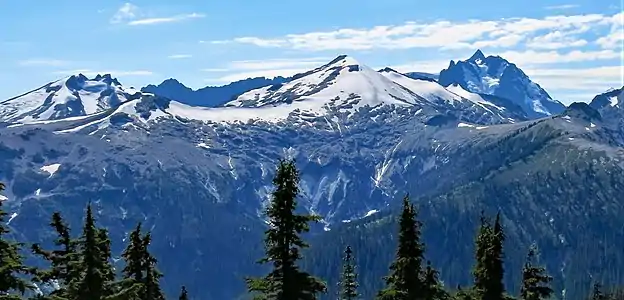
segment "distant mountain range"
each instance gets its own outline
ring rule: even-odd
[[[542,251],[542,258],[554,276],[557,294],[567,293],[566,299],[581,299],[594,277],[607,282],[618,280],[618,273],[624,266],[624,235],[623,229],[624,159],[624,88],[597,95],[590,104],[576,103],[567,107],[556,101],[512,63],[477,51],[470,59],[452,64],[438,76],[403,74],[389,68],[374,70],[348,56],[340,56],[324,65],[288,78],[252,79],[223,86],[192,91],[174,80],[140,90],[128,89],[108,74],[89,78],[78,74],[47,84],[28,93],[0,102],[0,181],[7,183],[6,197],[11,229],[20,241],[49,241],[48,222],[53,211],[61,210],[73,228],[80,228],[85,204],[91,200],[101,223],[110,231],[114,245],[120,246],[139,220],[153,232],[153,249],[165,274],[164,289],[173,296],[183,284],[199,299],[233,299],[244,290],[242,277],[262,271],[254,262],[261,256],[261,237],[265,229],[263,210],[269,198],[275,164],[280,157],[294,157],[301,172],[300,209],[321,215],[322,221],[313,230],[307,264],[321,276],[333,280],[340,258],[332,252],[346,242],[352,243],[371,289],[377,285],[393,251],[393,208],[405,193],[410,193],[422,212],[429,256],[445,282],[455,285],[469,282],[475,224],[481,211],[501,213],[508,236],[508,286],[515,291],[526,248],[536,242]]]
[[[195,106],[215,107],[223,105],[237,96],[247,91],[269,85],[283,83],[289,80],[283,77],[276,77],[272,79],[261,77],[257,77],[238,81],[222,86],[210,86],[196,90],[187,87],[175,79],[168,79],[157,85],[149,85],[141,89],[144,92],[151,93],[165,97],[178,100],[182,103]]]
[[[446,87],[453,85],[460,85],[464,90],[474,93],[491,95],[512,100],[517,105],[521,107],[529,117],[534,118],[560,113],[566,107],[558,101],[552,99],[548,93],[535,83],[515,65],[498,56],[486,56],[478,49],[470,58],[464,61],[451,62],[448,68],[443,70],[438,74],[419,72],[410,72],[403,74],[411,79],[437,82]],[[220,87],[207,87],[194,91],[174,79],[169,79],[156,86],[148,84],[142,91],[152,93],[191,105],[197,106],[216,107],[224,104],[247,91],[262,87],[289,82],[292,78],[277,77],[272,79],[261,77],[237,81]]]

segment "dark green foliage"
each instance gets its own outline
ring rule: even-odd
[[[395,260],[390,266],[390,274],[385,279],[386,287],[378,293],[378,299],[404,299],[406,300],[425,299],[426,288],[422,276],[423,272],[422,267],[424,252],[424,246],[420,241],[420,236],[421,224],[416,218],[417,213],[414,207],[409,201],[409,197],[406,195],[403,200],[403,210],[399,222],[399,228],[398,245]]]
[[[108,287],[110,283],[110,274],[112,267],[106,255],[110,255],[110,251],[106,249],[109,242],[104,232],[96,227],[91,205],[88,204],[85,221],[79,247],[81,256],[81,261],[79,267],[82,271],[81,277],[75,284],[75,289],[73,294],[76,299],[92,299],[96,300],[103,299],[110,294]]]
[[[432,267],[430,261],[427,261],[427,265],[424,271],[423,278],[425,290],[424,293],[424,299],[429,300],[437,300],[448,299],[449,297],[447,292],[441,284],[439,280],[439,272]]]
[[[595,283],[593,286],[592,294],[591,295],[590,300],[609,300],[608,296],[604,293],[602,289],[602,285],[599,283]]]
[[[297,262],[301,257],[300,250],[309,246],[299,237],[303,233],[309,231],[308,221],[319,221],[319,216],[301,215],[295,214],[296,200],[299,193],[299,174],[293,161],[280,160],[273,182],[275,190],[272,194],[272,200],[266,212],[269,222],[269,228],[265,233],[265,246],[266,256],[258,262],[263,263],[270,263],[273,268],[266,277],[247,280],[249,291],[254,294],[256,299],[297,300],[317,299],[317,294],[326,291],[326,286],[322,281],[299,269]]]
[[[357,299],[359,295],[357,289],[358,289],[357,274],[355,270],[354,260],[353,256],[353,252],[350,246],[347,246],[344,252],[343,265],[341,280],[339,284],[340,288],[339,296],[339,300],[353,300]]]
[[[504,275],[503,262],[503,249],[504,235],[499,214],[498,213],[494,226],[482,215],[479,229],[476,240],[476,247],[475,254],[476,264],[473,271],[474,279],[474,289],[482,300],[501,300],[505,298],[504,293],[505,292],[503,280]]]
[[[58,284],[59,289],[51,292],[50,296],[56,296],[65,298],[69,297],[67,289],[70,283],[79,279],[80,275],[80,270],[77,265],[80,259],[77,252],[77,241],[71,238],[70,228],[65,222],[59,212],[54,212],[50,226],[57,232],[57,237],[54,242],[55,246],[59,247],[59,249],[48,251],[42,249],[39,244],[33,244],[32,249],[33,253],[45,259],[50,265],[50,269],[46,270],[35,270],[33,281],[40,284],[46,284],[55,279]]]
[[[545,268],[541,266],[537,266],[533,264],[536,259],[536,251],[534,247],[531,247],[527,256],[526,262],[522,272],[522,284],[520,294],[520,298],[523,300],[538,300],[550,298],[554,292],[550,286],[552,279],[546,272]]]
[[[188,294],[185,286],[182,286],[179,298],[179,300],[188,300]]]
[[[132,233],[130,233],[128,245],[122,254],[126,265],[122,271],[124,281],[122,286],[129,287],[135,287],[138,291],[138,299],[145,300],[155,300],[164,299],[163,293],[160,287],[159,279],[163,276],[156,268],[157,260],[151,254],[148,249],[151,242],[151,234],[148,233],[142,237],[140,222]]]
[[[151,234],[147,233],[143,239],[142,244],[143,254],[144,252],[143,261],[143,266],[145,273],[145,277],[143,293],[142,297],[146,300],[160,300],[165,298],[160,287],[159,279],[163,276],[156,268],[157,260],[150,253],[148,248],[151,242]]]
[[[143,247],[143,240],[141,234],[141,223],[138,223],[136,229],[130,233],[129,237],[129,241],[128,245],[122,254],[122,258],[123,258],[125,262],[125,266],[122,271],[124,279],[132,279],[136,282],[142,282],[144,278],[144,274],[143,259],[145,255]]]
[[[21,244],[8,241],[5,237],[9,232],[4,220],[7,214],[2,208],[3,202],[5,200],[0,200],[0,295],[0,299],[20,299],[19,295],[14,295],[15,292],[23,295],[29,286],[19,275],[27,273],[27,269],[22,262],[22,257],[19,253]],[[0,183],[0,191],[4,190],[4,184]]]

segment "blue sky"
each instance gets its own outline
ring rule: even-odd
[[[252,76],[290,75],[323,64],[339,54],[347,54],[374,68],[390,66],[400,71],[437,72],[446,67],[451,59],[467,59],[478,47],[486,54],[500,55],[517,64],[555,98],[565,103],[591,100],[592,96],[609,88],[623,86],[623,13],[621,0],[540,0],[485,0],[469,3],[458,0],[421,1],[413,0],[336,0],[299,1],[285,0],[263,1],[241,0],[219,1],[191,0],[84,1],[72,0],[39,1],[31,0],[0,0],[0,99],[6,99],[71,74],[111,73],[125,85],[139,87],[173,77],[193,88],[222,84]]]

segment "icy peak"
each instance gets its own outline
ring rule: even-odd
[[[113,78],[111,74],[106,74],[102,75],[98,74],[93,80],[103,82],[109,85],[112,85],[121,86],[121,83],[115,78]]]
[[[470,61],[484,60],[485,59],[485,55],[483,53],[480,49],[477,49],[475,53],[469,58],[469,62]]]
[[[356,65],[361,65],[358,61],[351,57],[346,55],[339,55],[334,59],[327,64],[328,67],[342,67]]]

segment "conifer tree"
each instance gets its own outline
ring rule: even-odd
[[[482,214],[481,219],[481,223],[476,240],[476,249],[475,253],[476,263],[473,273],[474,277],[474,289],[481,300],[498,300],[505,299],[503,279],[503,250],[504,234],[500,220],[500,216],[497,215],[494,228]]]
[[[386,288],[379,292],[378,297],[380,299],[413,300],[424,299],[425,293],[425,286],[422,277],[422,266],[424,251],[424,245],[420,242],[421,224],[416,218],[417,213],[414,207],[409,201],[409,197],[407,194],[403,200],[403,209],[399,223],[399,238],[395,261],[390,265],[390,275],[385,278]]]
[[[157,299],[165,299],[160,286],[159,280],[163,276],[156,268],[157,261],[151,254],[148,249],[151,242],[151,234],[147,233],[144,237],[141,233],[141,224],[139,223],[133,232],[131,232],[129,238],[129,244],[123,252],[122,257],[125,261],[125,266],[122,271],[123,281],[123,286],[138,289],[138,299],[152,300]]]
[[[497,213],[495,221],[492,239],[492,269],[491,273],[492,283],[490,290],[492,296],[496,299],[505,299],[504,274],[504,254],[503,247],[505,239],[506,238],[503,230],[500,215],[500,213]]]
[[[340,284],[339,283],[340,289],[339,300],[353,300],[357,299],[359,295],[357,291],[358,287],[357,278],[353,256],[353,252],[350,246],[347,246],[344,252],[343,267]]]
[[[102,268],[102,272],[104,280],[108,285],[106,288],[110,289],[115,282],[115,273],[114,268],[111,263],[111,259],[112,255],[111,250],[111,242],[108,236],[108,231],[102,228],[98,228],[97,235],[97,239],[99,250],[101,256]]]
[[[77,300],[88,299],[98,300],[103,299],[107,296],[107,287],[111,284],[107,281],[109,274],[109,262],[105,260],[105,250],[106,241],[102,240],[103,236],[102,231],[96,227],[95,220],[92,212],[91,203],[87,208],[86,216],[81,239],[80,244],[81,261],[79,266],[82,271],[81,277],[76,283],[72,298]]]
[[[550,286],[552,279],[546,272],[545,268],[541,266],[535,266],[533,262],[536,256],[536,251],[535,247],[531,247],[528,254],[522,273],[522,283],[520,295],[522,300],[534,300],[549,299],[554,292]]]
[[[185,286],[182,286],[181,291],[179,298],[179,300],[188,300],[188,296],[187,291]]]
[[[149,253],[148,249],[151,242],[151,234],[147,233],[143,238],[142,242],[143,256],[143,268],[145,272],[145,278],[143,291],[141,297],[145,300],[160,300],[165,298],[160,287],[159,279],[163,276],[156,268],[157,260]]]
[[[9,300],[10,299],[22,299],[19,295],[12,294],[16,292],[23,295],[29,287],[25,280],[19,277],[19,274],[24,274],[28,273],[28,269],[23,265],[22,261],[23,259],[19,252],[21,244],[6,240],[5,235],[9,232],[4,219],[7,214],[2,208],[4,200],[0,200],[0,298]],[[0,191],[4,190],[4,184],[0,183]]]
[[[143,245],[143,238],[141,234],[141,223],[138,223],[134,231],[131,232],[129,236],[129,241],[128,245],[122,254],[122,257],[125,261],[125,265],[122,271],[123,277],[125,279],[131,279],[138,283],[142,283],[144,278],[144,264],[145,251]]]
[[[50,270],[34,270],[34,275],[33,282],[47,284],[54,280],[58,283],[59,288],[51,292],[49,296],[56,296],[65,298],[69,297],[67,288],[71,282],[78,280],[80,276],[80,271],[77,265],[79,262],[79,256],[77,252],[77,241],[71,238],[70,229],[63,219],[59,212],[55,212],[49,225],[56,231],[57,237],[54,241],[55,246],[61,248],[50,251],[43,250],[39,244],[32,244],[32,252],[46,260],[50,263]]]
[[[317,294],[326,291],[326,286],[322,281],[299,269],[297,262],[301,257],[300,250],[309,246],[299,237],[303,233],[309,231],[308,221],[319,221],[319,216],[301,215],[295,213],[299,188],[299,174],[293,160],[280,160],[273,182],[275,189],[272,195],[272,200],[266,211],[269,222],[269,228],[265,233],[265,246],[266,256],[258,263],[269,263],[273,266],[269,274],[261,278],[247,279],[248,289],[256,299],[295,300],[310,300],[317,299]]]
[[[427,265],[424,271],[423,277],[425,290],[424,297],[422,297],[426,300],[436,300],[447,299],[449,295],[444,289],[439,280],[439,275],[438,271],[433,268],[430,261],[427,261]]]

